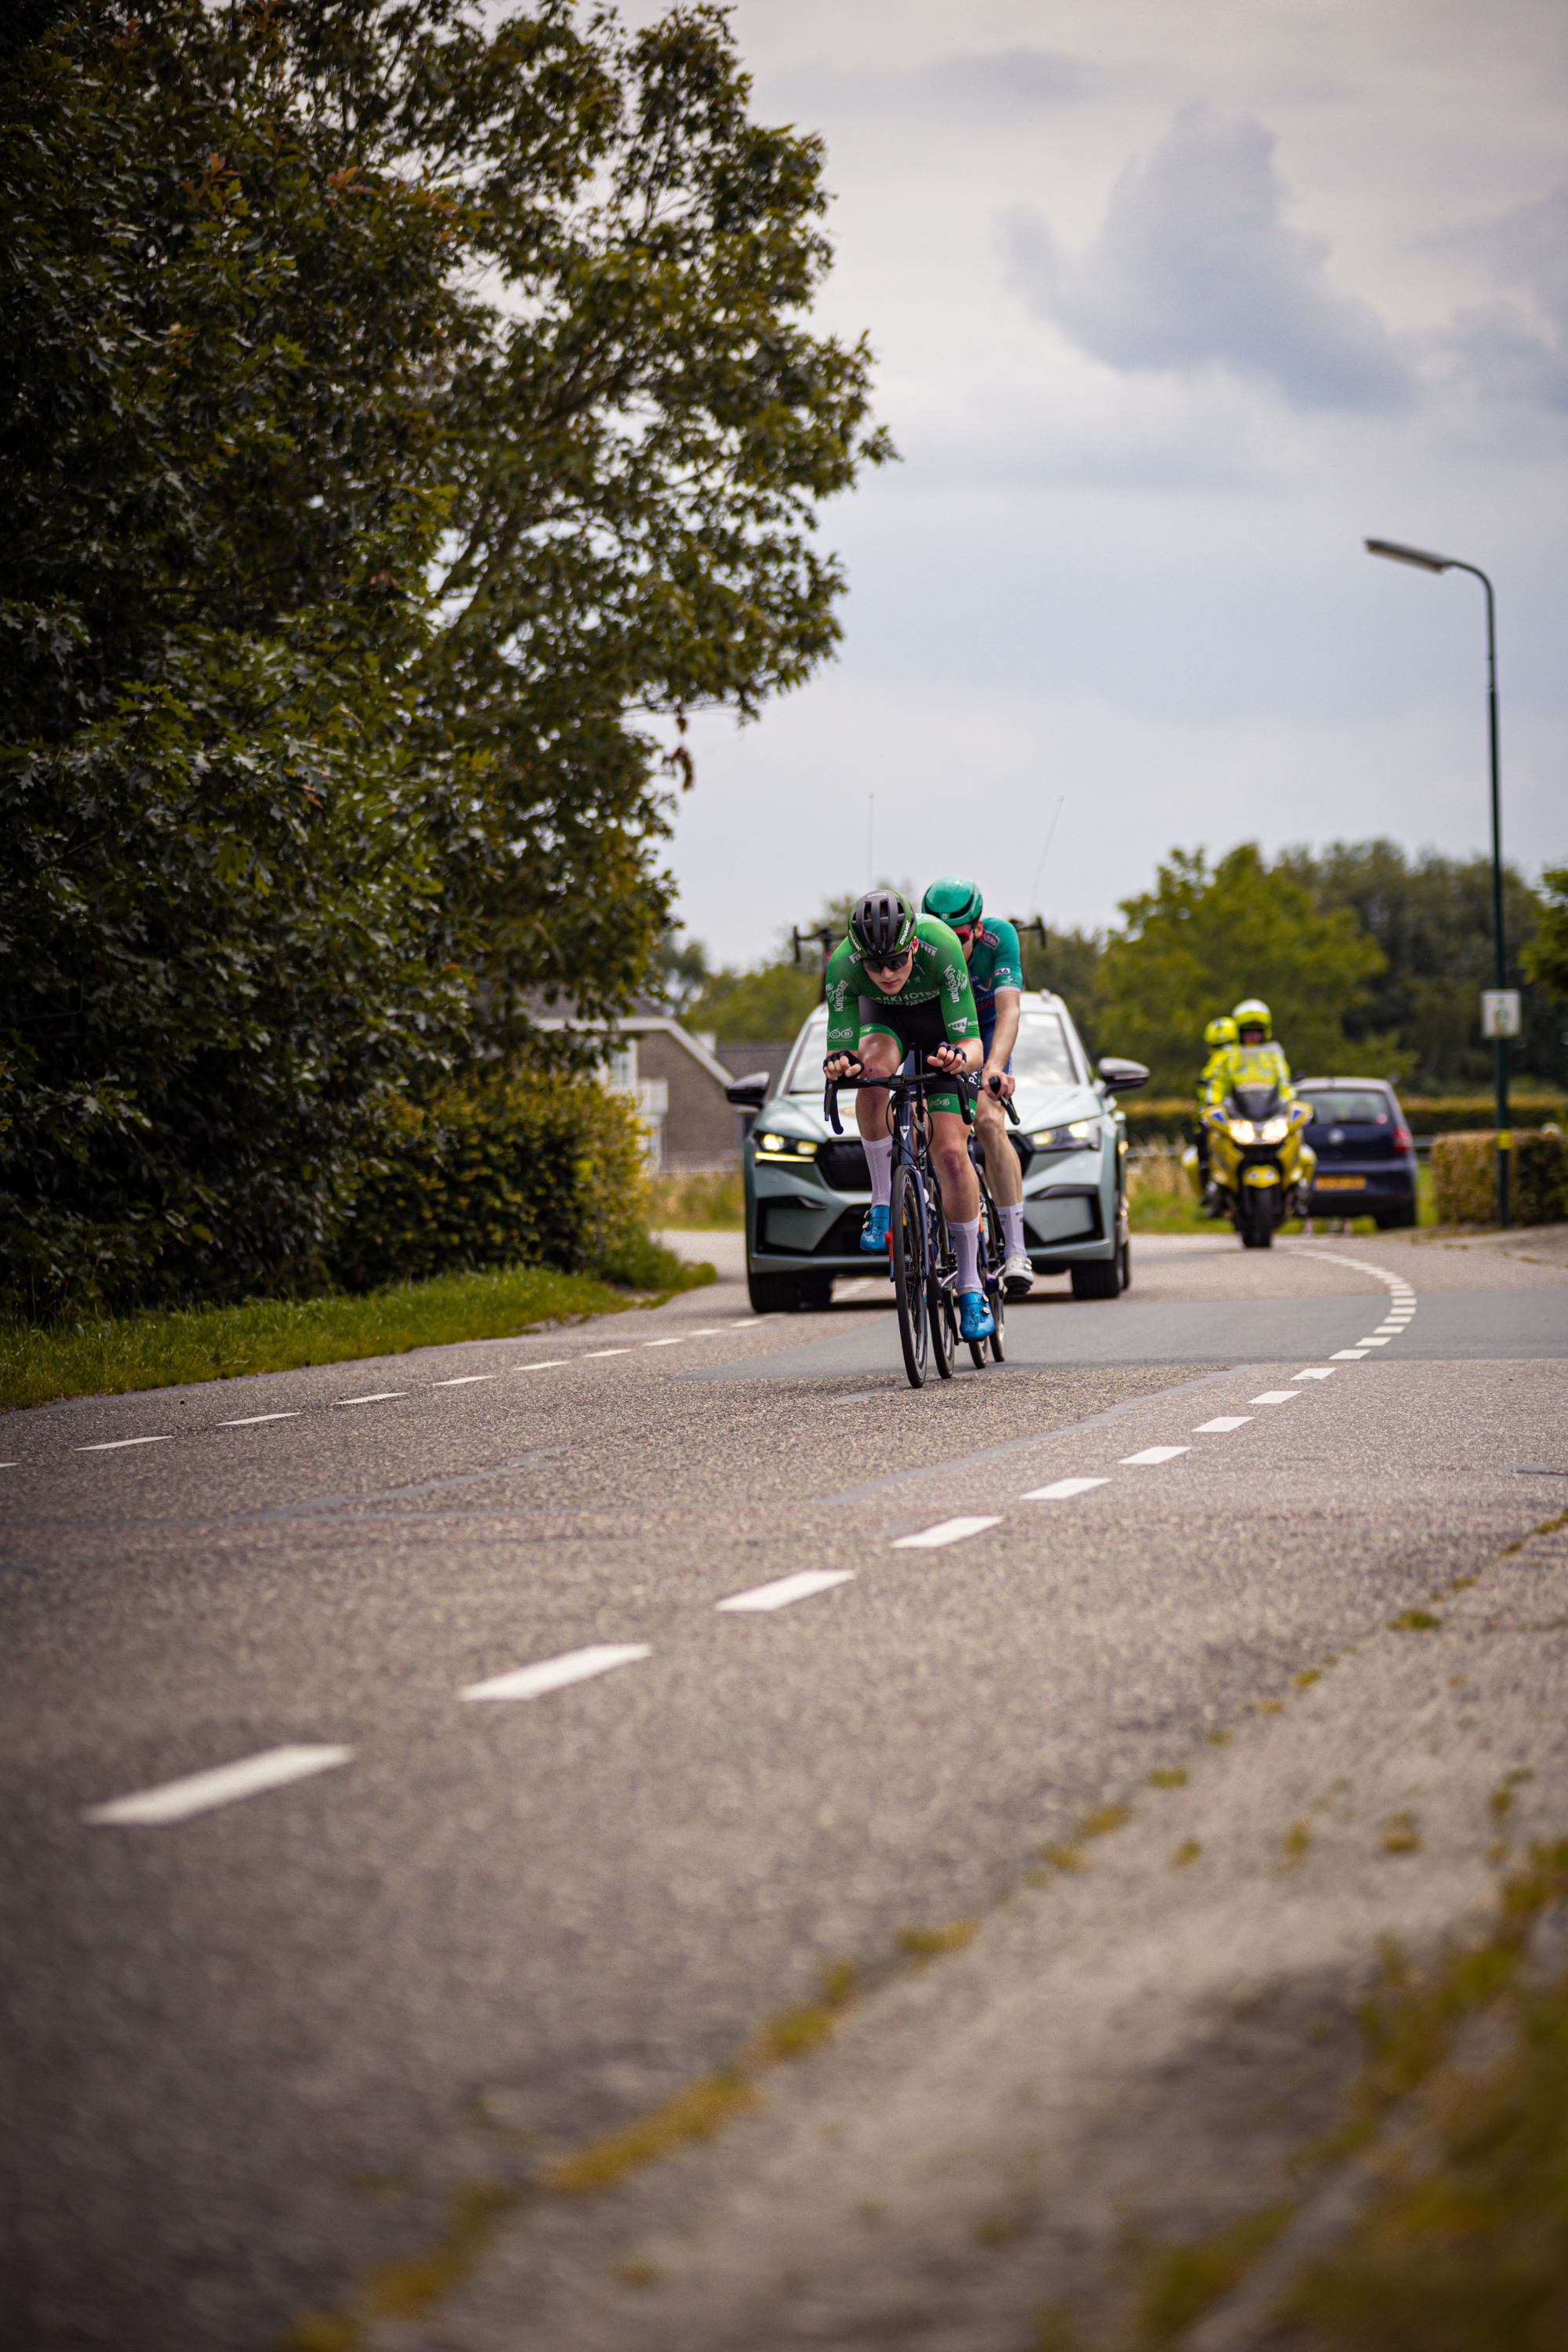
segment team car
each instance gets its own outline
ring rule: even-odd
[[[1142,1065],[1105,1059],[1093,1070],[1064,1003],[1055,994],[1025,990],[1012,1065],[1019,1124],[1008,1133],[1023,1164],[1025,1243],[1037,1276],[1069,1275],[1075,1297],[1115,1298],[1131,1282],[1125,1183],[1125,1121],[1112,1089],[1128,1091],[1148,1080]],[[830,1304],[834,1278],[875,1276],[879,1262],[860,1251],[860,1230],[871,1198],[867,1161],[850,1117],[836,1136],[823,1116],[827,1010],[819,1006],[801,1029],[775,1091],[764,1074],[738,1079],[726,1090],[732,1104],[756,1113],[743,1150],[747,1275],[752,1305],[757,1313],[824,1307]]]

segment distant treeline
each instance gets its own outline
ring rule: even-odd
[[[1489,860],[1408,854],[1394,841],[1382,840],[1287,850],[1270,864],[1254,844],[1241,844],[1211,866],[1204,852],[1175,850],[1159,866],[1153,888],[1122,902],[1123,923],[1108,933],[1054,930],[1046,948],[1026,942],[1026,984],[1061,992],[1092,1051],[1128,1055],[1150,1065],[1155,1091],[1178,1093],[1190,1086],[1205,1022],[1247,993],[1269,1003],[1277,1033],[1299,1071],[1392,1076],[1419,1093],[1485,1093],[1493,1055],[1479,1028],[1479,996],[1493,978]],[[1505,930],[1510,985],[1522,990],[1524,1031],[1510,1053],[1516,1072],[1554,1086],[1568,1084],[1568,981],[1558,945],[1568,903],[1568,874],[1550,874],[1538,890],[1511,867],[1505,872]],[[666,949],[666,979],[689,1025],[731,1038],[789,1036],[816,999],[820,973],[781,955],[747,971],[710,971],[700,948]]]

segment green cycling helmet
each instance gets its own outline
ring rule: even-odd
[[[1236,1045],[1238,1040],[1238,1027],[1235,1019],[1228,1015],[1215,1017],[1207,1024],[1204,1034],[1205,1045],[1213,1050]]]
[[[1260,999],[1248,999],[1237,1003],[1232,1012],[1238,1032],[1242,1028],[1251,1026],[1261,1027],[1266,1041],[1271,1037],[1271,1016],[1268,1006]]]
[[[978,925],[983,914],[983,895],[974,882],[966,877],[951,875],[939,878],[927,888],[921,903],[921,913],[940,919],[951,928]]]

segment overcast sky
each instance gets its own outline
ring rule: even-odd
[[[875,346],[879,407],[904,461],[823,510],[822,533],[848,568],[841,656],[745,730],[715,714],[695,722],[698,786],[682,803],[672,853],[685,924],[721,961],[755,961],[779,929],[867,880],[868,795],[874,793],[878,876],[973,870],[997,910],[1023,912],[1058,798],[1063,807],[1035,904],[1057,925],[1104,926],[1171,847],[1373,836],[1467,854],[1489,846],[1482,589],[1369,559],[1364,536],[1396,537],[1481,564],[1498,587],[1505,853],[1531,870],[1568,859],[1568,665],[1563,661],[1568,431],[1568,9],[1558,0],[740,0],[731,16],[759,113],[824,135],[837,262],[817,320]]]

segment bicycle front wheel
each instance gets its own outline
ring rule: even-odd
[[[890,1206],[890,1228],[893,1276],[900,1341],[909,1382],[917,1389],[925,1385],[927,1355],[924,1223],[920,1189],[910,1168],[899,1166],[893,1175]]]

